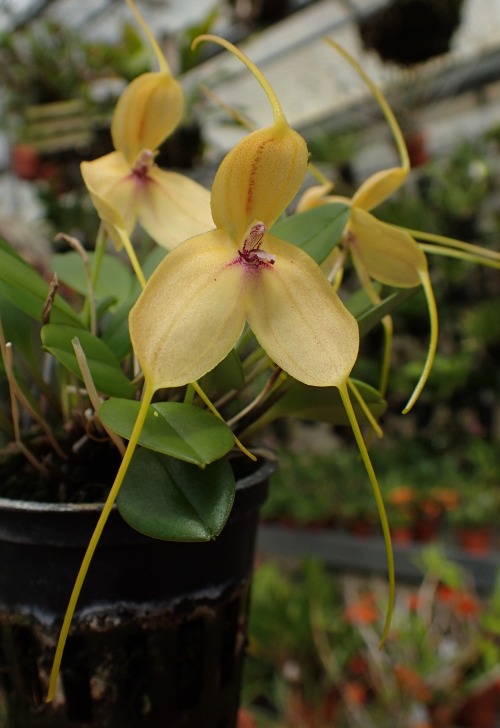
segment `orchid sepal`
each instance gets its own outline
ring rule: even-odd
[[[140,75],[130,82],[118,100],[112,119],[111,132],[114,147],[123,154],[130,167],[135,165],[138,155],[145,149],[155,151],[179,124],[184,114],[184,94],[179,82],[166,72],[149,72]]]

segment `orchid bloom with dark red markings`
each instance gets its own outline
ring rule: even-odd
[[[211,36],[201,36],[199,40],[215,40],[240,57],[252,71],[266,91],[274,109],[274,123],[270,127],[254,131],[233,148],[222,161],[213,183],[211,202],[215,229],[186,241],[170,253],[153,273],[130,315],[130,330],[133,346],[146,380],[154,389],[183,385],[197,380],[217,365],[236,344],[247,321],[266,354],[283,370],[303,383],[315,386],[339,386],[345,383],[357,357],[359,341],[358,326],[313,260],[301,250],[269,233],[269,229],[297,193],[307,171],[308,152],[303,138],[288,125],[276,96],[258,70],[231,44]]]

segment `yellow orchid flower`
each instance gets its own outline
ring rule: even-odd
[[[147,383],[154,388],[177,386],[199,379],[223,359],[238,341],[247,320],[262,347],[275,363],[294,378],[313,386],[337,386],[345,381],[357,357],[359,338],[356,321],[345,308],[315,263],[299,249],[271,235],[268,230],[296,194],[307,170],[307,148],[303,139],[289,127],[276,97],[257,69],[234,46],[212,36],[201,36],[199,40],[215,40],[240,57],[252,70],[268,94],[274,109],[273,126],[252,132],[228,154],[221,164],[214,180],[212,192],[212,215],[217,228],[187,241],[170,253],[157,268],[131,312],[129,324],[132,342]]]
[[[154,50],[159,66],[159,71],[142,74],[129,84],[118,101],[112,118],[111,133],[115,151],[95,160],[81,163],[81,172],[85,183],[94,201],[96,196],[105,200],[113,206],[121,216],[130,235],[137,221],[157,243],[170,249],[180,242],[212,226],[209,191],[183,174],[160,169],[155,163],[157,149],[179,124],[184,112],[184,96],[181,86],[172,76],[167,63],[158,45],[131,0],[126,0],[146,34]]]
[[[437,345],[438,331],[437,311],[425,255],[409,232],[378,220],[370,211],[385,200],[404,183],[410,170],[410,163],[404,139],[393,113],[382,94],[355,60],[342,47],[327,37],[327,42],[333,47],[352,65],[367,85],[379,104],[393,132],[401,162],[400,166],[377,172],[363,183],[352,199],[328,194],[333,187],[321,179],[322,184],[307,190],[296,208],[300,211],[331,202],[342,202],[350,206],[351,210],[344,236],[344,242],[350,253],[360,281],[373,302],[378,303],[380,299],[372,284],[372,279],[384,284],[401,288],[409,288],[422,285],[427,300],[431,326],[430,340],[425,364],[418,382],[403,412],[408,412],[417,400],[430,373]],[[383,394],[387,386],[392,328],[392,319],[386,316],[383,320],[386,341],[380,388]]]

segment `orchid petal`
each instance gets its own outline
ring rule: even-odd
[[[113,205],[101,192],[99,188],[95,188],[92,183],[94,181],[93,174],[89,175],[84,174],[84,177],[87,188],[93,204],[105,228],[107,233],[115,245],[116,249],[119,250],[123,247],[123,236],[127,236],[126,224],[118,208]],[[84,165],[88,169],[89,165],[94,165],[95,163],[82,163],[82,173]],[[98,175],[95,179],[98,180]]]
[[[99,207],[95,201],[97,196],[102,200],[106,200],[120,215],[127,233],[131,234],[135,224],[140,201],[140,197],[137,193],[136,179],[121,152],[113,152],[90,162],[82,162],[81,167],[82,177],[100,217],[103,219]]]
[[[222,361],[236,343],[243,329],[245,318],[243,266],[230,264],[237,256],[237,250],[223,231],[212,231],[187,241],[167,255],[150,278],[147,285],[130,313],[129,326],[133,347],[148,383],[155,390],[166,387],[181,386],[200,378]]]
[[[184,113],[184,100],[182,87],[167,71],[144,73],[133,80],[126,88],[118,100],[112,119],[111,133],[114,147],[123,154],[130,167],[133,167],[138,156],[144,149],[154,151],[167,138],[178,125]]]
[[[267,234],[264,244],[266,251],[275,257],[274,266],[260,268],[249,291],[247,319],[257,339],[270,358],[287,373],[303,383],[314,386],[340,386],[348,377],[357,358],[359,343],[359,332],[357,322],[344,306],[318,267],[307,254],[294,246]]]
[[[415,287],[421,284],[421,273],[427,271],[427,262],[425,256],[411,236],[404,231],[379,220],[369,213],[359,208],[352,208],[349,228],[351,235],[351,251],[356,260],[357,264],[363,267],[370,277],[387,285],[398,287]]]
[[[169,249],[190,238],[214,228],[210,205],[210,192],[198,183],[181,174],[162,170],[154,165],[150,170],[140,189],[140,203],[138,209],[138,218],[141,225],[157,243]]]
[[[100,196],[92,187],[88,186],[89,193],[106,232],[113,242],[117,251],[124,247],[134,271],[143,289],[146,284],[145,277],[132,245],[122,217],[119,211],[105,198]]]
[[[224,158],[216,174],[212,189],[212,216],[217,227],[227,229],[231,237],[235,240],[239,239],[254,220],[261,220],[269,229],[296,194],[306,174],[308,153],[306,143],[300,135],[289,127],[286,122],[279,122],[270,127],[253,132],[235,146]]]
[[[333,188],[333,183],[329,182],[322,185],[316,185],[312,186],[303,192],[296,206],[296,212],[303,212],[325,204],[329,203],[330,199],[326,197]]]
[[[403,185],[408,174],[408,169],[400,167],[397,167],[385,170],[381,170],[370,177],[363,183],[354,195],[352,199],[352,203],[353,207],[361,208],[367,211],[371,210],[376,207],[384,201],[396,190]]]

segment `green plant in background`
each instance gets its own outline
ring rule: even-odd
[[[357,655],[362,640],[343,617],[342,597],[338,585],[319,563],[311,559],[303,563],[297,571],[288,573],[272,562],[265,563],[258,569],[252,595],[249,653],[243,699],[247,704],[264,699],[269,709],[259,711],[259,719],[272,718],[277,712],[289,720],[298,720],[301,713],[307,710],[320,712],[334,708],[336,688],[348,672],[350,660]]]
[[[426,166],[426,175],[428,183],[427,196],[431,205],[439,215],[447,219],[452,227],[450,234],[454,234],[457,229],[460,235],[460,224],[465,224],[472,219],[477,219],[482,204],[491,190],[493,173],[488,146],[483,139],[461,142],[447,158],[434,162]]]
[[[500,581],[498,579],[491,596],[481,600],[477,597],[470,574],[444,556],[440,548],[428,547],[422,553],[418,563],[424,577],[418,587],[404,590],[398,596],[391,629],[384,651],[378,649],[377,626],[385,606],[386,592],[370,580],[335,576],[312,559],[286,573],[274,563],[264,563],[256,572],[250,631],[250,656],[245,675],[244,700],[260,724],[267,726],[340,726],[344,727],[386,725],[415,727],[438,724],[440,714],[453,724],[453,718],[471,696],[479,695],[498,680],[500,647],[499,606]]]
[[[4,70],[3,81],[7,94],[7,110],[22,117],[30,105],[74,99],[90,101],[89,95],[92,82],[104,78],[115,77],[128,81],[146,70],[149,65],[149,59],[139,35],[132,26],[125,26],[119,46],[112,46],[84,40],[81,35],[51,21],[36,21],[15,33],[3,33],[0,37],[0,61]]]

